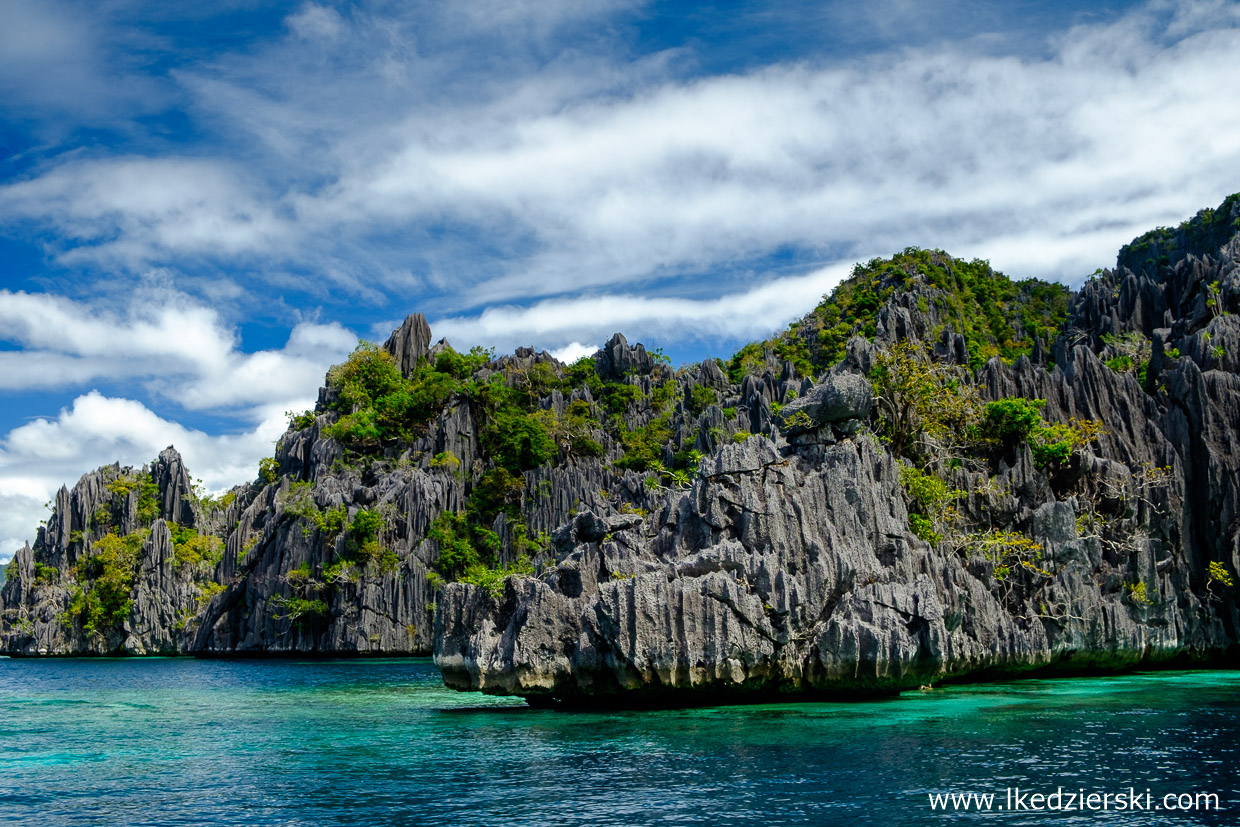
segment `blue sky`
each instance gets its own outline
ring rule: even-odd
[[[283,428],[283,411],[309,407],[325,370],[362,338],[381,339],[408,313],[421,310],[456,346],[542,346],[567,358],[589,352],[615,330],[664,349],[677,363],[729,352],[804,313],[858,261],[916,244],[989,260],[1008,274],[1078,282],[1144,229],[1176,222],[1240,189],[1240,4],[1229,2],[788,2],[667,3],[582,0],[322,3],[0,0],[0,561],[32,535],[53,490],[103,462],[142,463],[172,441],[211,489],[248,479]]]

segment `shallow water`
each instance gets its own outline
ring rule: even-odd
[[[612,713],[570,713],[527,709],[521,702],[447,691],[430,661],[212,661],[145,659],[28,661],[0,659],[0,823],[62,825],[706,824],[711,825],[996,823],[1001,824],[1240,824],[1240,672],[1163,673],[1077,680],[1039,680],[937,689],[869,703],[816,703]],[[998,806],[1015,786],[1026,792],[1149,793],[1155,806],[1166,793],[1215,793],[1222,811],[933,812],[929,793],[995,793]]]

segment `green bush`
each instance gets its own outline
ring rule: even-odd
[[[501,466],[489,471],[481,477],[471,493],[468,502],[468,511],[475,516],[474,522],[489,527],[502,512],[512,519],[519,519],[521,499],[526,482],[521,474],[514,474]]]
[[[209,535],[202,535],[194,528],[182,526],[176,523],[168,523],[172,537],[174,550],[174,562],[179,567],[192,567],[200,565],[214,566],[223,558],[224,544],[220,538]]]
[[[987,403],[985,407],[982,428],[984,436],[991,441],[1008,444],[1027,439],[1032,432],[1044,424],[1040,412],[1047,400],[1013,397]]]
[[[158,485],[149,474],[130,473],[122,475],[107,483],[105,487],[117,500],[124,501],[135,489],[139,494],[136,515],[138,524],[149,527],[159,515]],[[111,520],[111,513],[106,519]],[[100,516],[97,512],[96,517]]]
[[[484,443],[494,463],[514,472],[534,469],[548,463],[555,455],[555,445],[542,422],[537,417],[509,408],[502,408],[493,415],[490,425],[484,432]]]
[[[1093,420],[1073,420],[1067,425],[1059,423],[1040,425],[1031,432],[1029,439],[1030,448],[1036,467],[1043,469],[1050,469],[1066,463],[1077,448],[1091,443],[1103,432],[1100,422]]]
[[[615,463],[616,467],[624,470],[647,471],[662,463],[664,448],[672,436],[669,416],[665,414],[652,420],[645,425],[631,430],[625,429],[621,432],[620,437],[625,450],[623,457]]]
[[[340,418],[325,430],[326,435],[340,442],[349,449],[363,453],[376,451],[390,441],[408,441],[417,436],[454,396],[464,390],[463,379],[480,363],[485,363],[486,356],[472,353],[466,357],[448,350],[438,356],[435,367],[423,362],[417,365],[408,380],[403,376],[392,355],[382,348],[362,342],[345,362],[332,368],[327,377],[328,386],[337,392],[331,408],[340,413]]]
[[[493,353],[480,347],[475,347],[466,354],[461,354],[451,349],[446,350],[437,356],[434,367],[435,371],[451,376],[459,380],[467,380],[477,371],[488,364],[494,357]]]
[[[315,421],[317,416],[314,410],[308,410],[298,413],[291,411],[285,411],[288,418],[288,426],[289,430],[298,431],[311,427]]]
[[[694,385],[691,390],[687,401],[690,413],[696,416],[700,415],[708,408],[712,405],[717,404],[718,398],[718,393],[715,389],[708,386],[700,385]]]
[[[278,598],[273,598],[273,603],[284,611],[284,615],[277,615],[281,619],[287,619],[300,626],[306,616],[326,616],[329,612],[329,606],[321,599],[295,598]]]
[[[468,567],[459,579],[460,582],[477,586],[484,589],[495,599],[502,597],[504,584],[508,577],[516,576],[521,577],[532,576],[534,572],[533,566],[527,557],[521,555],[513,564],[500,568],[489,568],[480,564],[474,564]]]
[[[35,563],[35,576],[33,585],[37,588],[40,586],[56,584],[60,579],[60,573],[59,569],[53,566],[49,566],[39,563]]]
[[[277,460],[273,457],[267,457],[260,460],[259,467],[259,477],[265,484],[273,484],[278,480],[279,466]]]
[[[65,618],[71,623],[76,620],[88,636],[108,631],[118,625],[129,616],[132,606],[132,593],[145,533],[135,533],[123,536],[109,533],[92,544],[92,555],[79,564],[78,578],[79,584],[71,593],[71,602]]]
[[[934,529],[934,524],[929,518],[919,514],[914,513],[910,513],[908,517],[908,521],[910,529],[914,535],[927,542],[932,544],[936,544],[942,539],[942,535]]]
[[[371,561],[379,559],[383,553],[379,540],[381,532],[385,526],[385,521],[382,515],[376,511],[362,509],[356,512],[348,527],[345,542],[345,552],[349,559],[363,565]]]
[[[741,383],[746,375],[757,374],[764,372],[766,368],[765,351],[765,343],[757,342],[752,342],[739,349],[728,362],[727,373],[730,381],[737,384]]]
[[[599,396],[600,404],[607,414],[613,417],[619,417],[624,415],[630,406],[642,400],[643,396],[641,389],[637,386],[624,383],[608,383],[603,386]]]
[[[561,389],[567,393],[578,387],[588,387],[596,400],[602,391],[603,382],[597,371],[597,365],[592,357],[582,357],[565,369]]]
[[[435,565],[436,571],[447,580],[456,579],[469,568],[484,563],[475,542],[473,534],[464,514],[445,511],[436,518],[428,533],[428,537],[436,542],[439,548],[439,552]]]

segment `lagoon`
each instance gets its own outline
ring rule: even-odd
[[[529,709],[521,701],[448,691],[430,660],[222,661],[179,659],[0,660],[0,824],[85,825],[526,825],[629,824],[781,825],[981,823],[1011,825],[1086,824],[1240,824],[1240,671],[1167,672],[1081,679],[1039,679],[941,688],[873,702],[789,704],[650,711],[574,712]],[[1013,787],[1028,793],[1148,791],[1155,806],[1168,794],[1217,794],[1220,809],[1062,812],[931,810],[931,793],[994,793],[997,807]]]

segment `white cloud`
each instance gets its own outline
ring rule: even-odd
[[[571,364],[584,357],[590,356],[599,349],[597,345],[586,345],[577,341],[573,341],[563,346],[550,351],[553,357],[566,364]]]
[[[712,299],[688,299],[618,294],[609,294],[592,297],[547,299],[527,307],[493,305],[479,315],[443,318],[431,323],[435,336],[442,335],[467,345],[482,344],[506,351],[525,344],[548,349],[564,362],[592,353],[614,332],[624,332],[627,338],[657,344],[694,338],[751,339],[767,336],[814,307],[820,299],[851,271],[851,265],[841,263],[801,276],[770,280],[750,290],[725,295]],[[594,346],[582,345],[582,341],[598,343]]]
[[[48,498],[41,499],[37,496],[21,493],[8,494],[0,492],[0,565],[7,563],[15,552],[28,543],[33,543],[39,521],[46,519],[48,512],[44,505]],[[39,486],[38,490],[42,491],[43,487]]]
[[[236,336],[217,312],[174,290],[150,289],[133,293],[127,306],[118,311],[104,310],[87,303],[53,295],[0,290],[0,328],[3,338],[23,346],[21,350],[0,352],[0,389],[66,388],[101,381],[145,381],[154,393],[188,410],[208,410],[282,404],[308,397],[321,382],[327,367],[344,359],[356,343],[356,336],[338,324],[300,323],[293,328],[283,349],[244,353]]]
[[[60,231],[77,241],[62,258],[62,262],[103,261],[140,269],[154,261],[189,255],[226,259],[279,250],[289,237],[289,227],[273,213],[272,204],[242,183],[242,177],[228,164],[218,161],[170,158],[131,158],[100,161],[70,161],[37,178],[0,188],[0,211],[54,222]]]
[[[284,348],[245,353],[236,336],[216,311],[172,290],[151,289],[134,293],[128,306],[111,311],[58,296],[0,290],[0,329],[5,339],[21,345],[23,349],[0,351],[0,390],[70,389],[96,382],[144,384],[164,408],[222,413],[244,423],[242,432],[219,436],[186,427],[133,399],[107,397],[95,390],[78,397],[54,419],[40,418],[12,429],[0,444],[0,560],[34,536],[35,525],[46,516],[41,505],[63,484],[70,484],[82,474],[115,461],[138,466],[172,443],[181,451],[191,472],[211,488],[224,488],[253,477],[258,459],[271,453],[273,443],[286,427],[285,411],[310,409],[328,366],[343,360],[356,344],[356,335],[339,325],[305,321],[292,328]]]
[[[423,280],[444,287],[440,305],[455,309],[560,294],[631,291],[653,279],[728,269],[782,248],[893,251],[914,243],[988,259],[1008,273],[1075,279],[1110,261],[1117,247],[1151,226],[1178,220],[1239,187],[1240,108],[1226,106],[1240,74],[1240,30],[1235,5],[1188,1],[1152,4],[1111,23],[1075,27],[1056,38],[1043,58],[975,54],[966,43],[917,48],[834,64],[778,64],[736,75],[656,81],[657,60],[621,82],[626,63],[609,55],[584,63],[570,50],[536,68],[498,53],[495,75],[478,74],[460,100],[445,100],[436,89],[461,67],[413,36],[410,22],[371,13],[344,18],[324,6],[306,5],[288,20],[294,34],[332,37],[345,68],[301,39],[177,77],[236,135],[260,135],[271,154],[249,160],[161,159],[76,160],[0,191],[0,214],[44,221],[59,229],[65,262],[106,261],[145,266],[186,256],[267,266],[297,263],[350,290],[396,290]],[[494,21],[504,16],[481,2],[443,12]],[[557,6],[546,13],[563,23],[568,12]]]
[[[19,166],[25,178],[0,187],[0,220],[20,234],[31,230],[62,267],[128,272],[139,285],[153,266],[198,273],[197,295],[232,304],[247,293],[237,282],[257,272],[274,303],[344,291],[353,299],[440,313],[435,332],[468,344],[545,346],[566,358],[590,351],[614,330],[666,344],[697,338],[760,338],[809,309],[855,261],[918,244],[985,259],[1012,275],[1076,279],[1113,260],[1116,248],[1150,227],[1177,222],[1240,188],[1240,107],[1230,106],[1240,77],[1240,5],[1210,0],[1157,0],[1103,23],[1072,27],[1041,46],[1003,55],[1004,40],[938,41],[845,59],[812,56],[716,76],[695,76],[693,46],[633,58],[619,2],[468,2],[411,6],[305,3],[289,15],[275,40],[253,40],[155,79],[134,68],[152,42],[114,24],[125,3],[96,14],[62,4],[1,1],[0,84],[6,111],[78,113],[74,129],[107,124],[176,98],[200,139],[164,144],[136,140],[125,155],[107,155],[106,143]],[[0,351],[0,389],[87,388],[93,384],[139,382],[159,401],[266,422],[308,395],[355,341],[340,325],[305,322],[281,348],[246,354],[219,313],[168,287],[146,285],[124,306],[103,310],[79,299],[0,291],[0,331],[21,349]],[[814,260],[821,269],[795,276],[767,267],[788,251],[803,270]],[[79,427],[71,414],[41,426],[50,440]],[[144,408],[156,433],[174,425],[167,410]],[[843,21],[838,3],[815,20]],[[86,441],[104,450],[116,447],[100,433]]]
[[[0,444],[0,506],[3,510],[0,528],[0,562],[25,542],[33,542],[38,522],[48,516],[42,504],[53,498],[57,489],[95,468],[116,462],[137,467],[149,462],[170,444],[181,452],[189,472],[214,491],[255,477],[259,459],[271,454],[273,444],[288,424],[281,412],[272,411],[252,429],[241,433],[212,436],[161,417],[136,400],[107,397],[94,391],[76,398],[70,408],[63,409],[55,419],[40,418],[12,430]]]
[[[169,90],[156,79],[129,70],[135,69],[133,57],[115,53],[114,48],[122,41],[130,47],[149,45],[131,29],[113,28],[105,22],[108,4],[65,3],[60,0],[0,0],[0,110],[15,112],[22,121],[36,113],[48,119],[35,128],[41,132],[58,132],[63,127],[60,118],[87,120],[94,127],[109,125],[135,115],[157,109],[168,102]]]
[[[307,3],[297,12],[286,19],[287,26],[299,37],[309,40],[317,39],[334,40],[341,32],[343,22],[338,12],[330,7]]]

